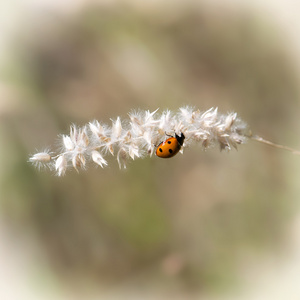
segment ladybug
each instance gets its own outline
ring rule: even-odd
[[[184,134],[181,132],[179,137],[175,132],[175,137],[172,137],[172,136],[159,144],[156,150],[156,155],[161,158],[170,158],[174,156],[178,153],[182,146],[185,138]]]

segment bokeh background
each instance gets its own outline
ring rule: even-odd
[[[131,162],[126,171],[120,171],[114,158],[105,169],[91,167],[79,174],[70,171],[64,178],[55,177],[51,172],[37,170],[28,163],[28,157],[39,149],[58,146],[57,134],[67,134],[70,123],[82,125],[94,119],[107,123],[118,116],[125,118],[131,109],[166,109],[177,110],[180,106],[191,105],[203,110],[218,106],[220,112],[235,111],[251,128],[253,132],[269,140],[300,149],[300,97],[299,93],[300,47],[300,5],[293,1],[184,1],[38,1],[32,0],[14,1],[2,0],[0,6],[0,144],[0,299],[159,299],[299,299],[300,255],[300,157],[254,142],[250,142],[229,153],[212,150],[205,152],[195,147],[169,160],[161,160],[154,157]]]

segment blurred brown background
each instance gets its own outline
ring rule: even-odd
[[[110,160],[108,169],[91,168],[78,174],[70,171],[64,178],[56,178],[51,172],[35,170],[27,161],[30,154],[47,146],[57,147],[57,134],[67,133],[70,123],[82,125],[94,119],[108,123],[118,116],[125,118],[131,109],[166,109],[177,110],[180,106],[191,105],[203,110],[218,106],[220,112],[234,111],[249,124],[253,132],[273,141],[299,149],[299,64],[290,24],[292,18],[281,18],[280,9],[242,5],[242,1],[186,2],[167,3],[128,1],[70,1],[65,4],[29,1],[16,5],[4,0],[2,12],[3,31],[0,61],[0,142],[0,206],[0,259],[0,299],[84,299],[236,299],[299,299],[296,280],[300,275],[300,254],[299,158],[289,153],[251,142],[230,153],[219,153],[218,149],[206,152],[196,147],[167,161],[154,157],[132,162],[126,171],[120,171],[114,158]],[[286,3],[286,9],[291,12],[295,10]]]

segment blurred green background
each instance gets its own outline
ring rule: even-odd
[[[8,286],[20,286],[29,292],[44,293],[48,299],[131,299],[135,296],[139,299],[226,299],[227,295],[240,292],[239,299],[243,299],[243,292],[260,273],[273,268],[273,263],[283,262],[290,256],[291,229],[299,216],[299,158],[289,153],[251,142],[229,153],[214,150],[203,152],[199,145],[167,161],[154,157],[132,162],[124,172],[113,158],[106,169],[90,167],[87,171],[67,173],[66,177],[58,178],[48,171],[38,171],[27,162],[31,153],[49,146],[55,149],[58,144],[57,134],[67,134],[71,123],[82,125],[94,119],[107,123],[118,116],[125,118],[132,109],[170,109],[174,111],[187,104],[203,110],[218,106],[220,112],[235,111],[249,125],[253,132],[269,140],[299,149],[299,71],[286,37],[275,20],[252,9],[238,9],[234,6],[207,6],[203,4],[145,4],[101,1],[93,4],[82,4],[79,9],[43,9],[37,5],[36,9],[28,11],[17,21],[5,53],[1,56],[0,133],[1,148],[0,153],[0,231],[3,274],[14,274],[6,278]]]

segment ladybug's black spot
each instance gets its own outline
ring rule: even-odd
[[[171,149],[169,149],[169,153],[173,153],[173,150]]]
[[[159,148],[159,151],[162,152],[163,152],[162,148]]]
[[[166,142],[169,144],[171,144],[171,141]]]

